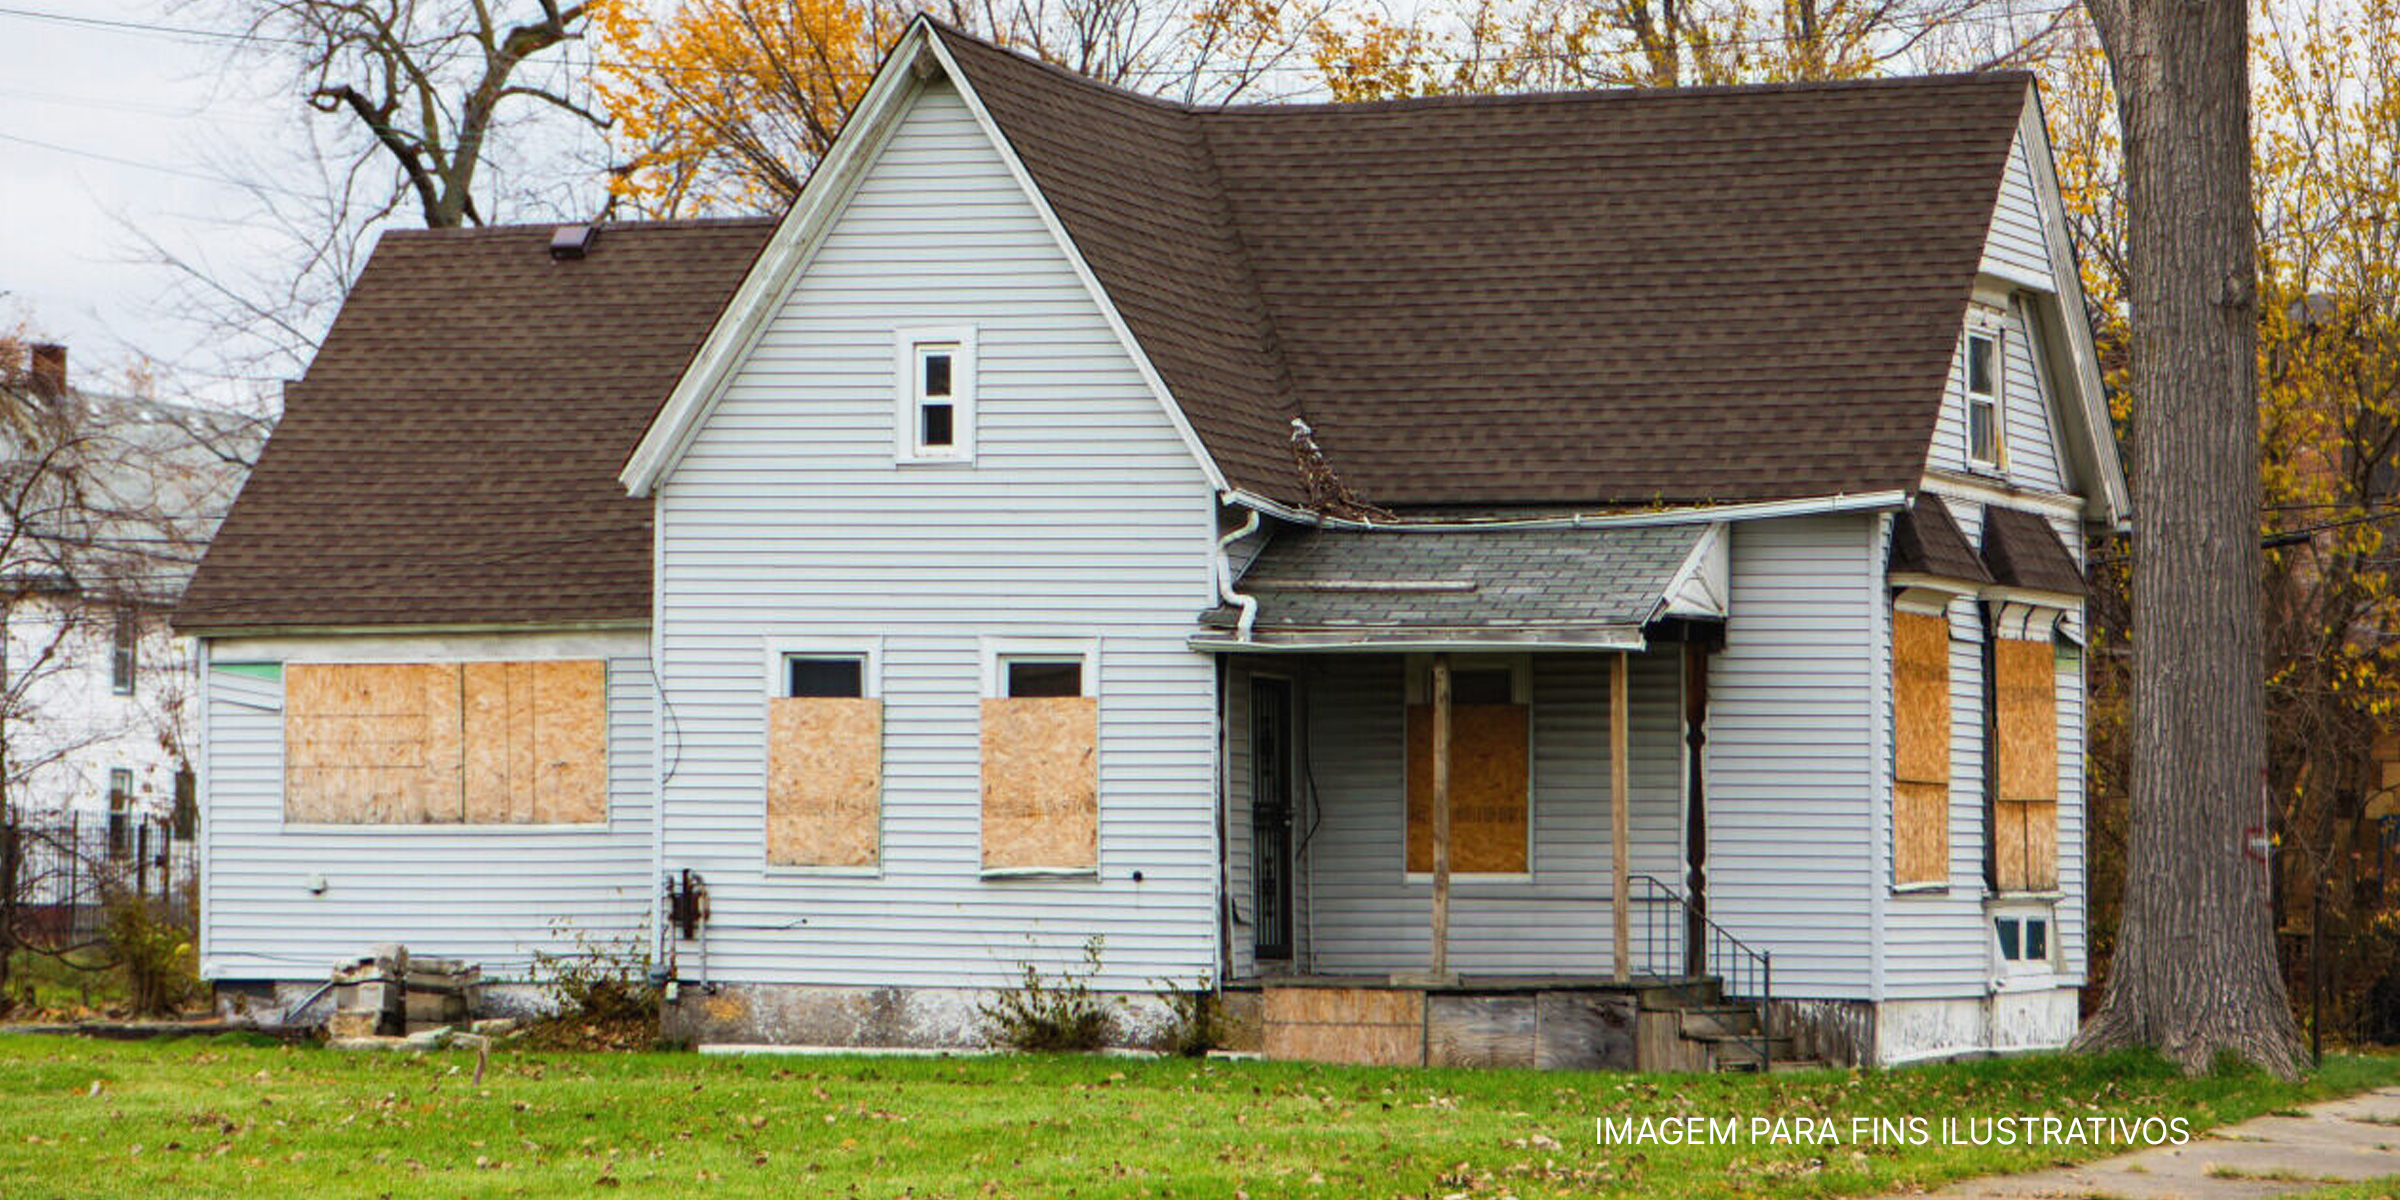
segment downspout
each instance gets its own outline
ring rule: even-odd
[[[1219,599],[1237,607],[1240,613],[1236,629],[1237,641],[1250,642],[1257,614],[1257,603],[1255,598],[1240,594],[1236,589],[1229,553],[1231,545],[1257,532],[1261,523],[1261,511],[1255,508],[1247,508],[1245,523],[1218,539],[1216,547],[1216,568]],[[1225,503],[1233,503],[1232,493],[1225,495]]]

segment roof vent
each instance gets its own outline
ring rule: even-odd
[[[578,260],[585,257],[597,236],[598,228],[596,224],[575,224],[558,226],[554,230],[549,243],[549,254],[555,260]]]

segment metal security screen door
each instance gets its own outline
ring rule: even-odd
[[[1290,680],[1256,676],[1252,681],[1252,802],[1256,956],[1260,960],[1288,960],[1292,957],[1293,901],[1292,864],[1293,794],[1293,694]]]

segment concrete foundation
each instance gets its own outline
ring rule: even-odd
[[[707,986],[685,983],[662,1009],[662,1038],[685,1044],[766,1044],[866,1048],[979,1048],[990,1044],[982,1011],[998,993],[981,989],[824,987],[820,986],[730,983]],[[1152,1047],[1169,1021],[1169,1009],[1159,997],[1145,993],[1094,993],[1117,1015],[1119,1049]]]

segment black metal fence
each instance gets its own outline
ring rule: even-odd
[[[0,822],[0,904],[18,943],[57,951],[92,944],[105,938],[108,905],[122,898],[141,898],[172,923],[189,926],[193,915],[199,862],[198,845],[169,819],[116,814],[100,818],[73,813]]]

